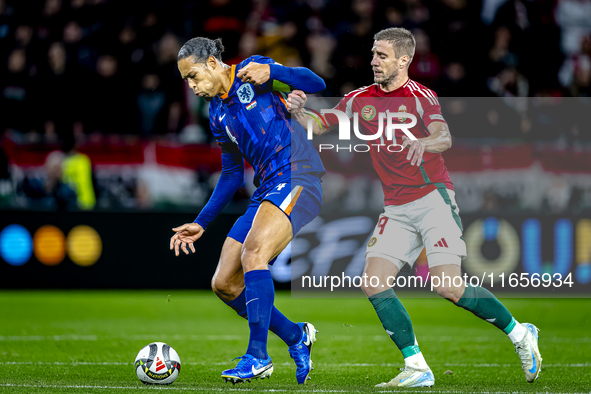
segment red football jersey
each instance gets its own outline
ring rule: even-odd
[[[449,189],[453,190],[453,185],[440,153],[424,152],[422,166],[412,166],[407,158],[408,149],[398,153],[400,146],[387,148],[390,145],[401,144],[404,132],[396,127],[393,140],[388,140],[386,135],[387,115],[380,114],[407,112],[415,115],[417,123],[408,130],[418,139],[430,136],[427,127],[433,122],[445,122],[436,94],[431,90],[420,84],[409,79],[402,87],[390,92],[385,92],[376,84],[360,88],[347,94],[335,108],[346,113],[351,120],[357,115],[360,133],[366,135],[376,135],[381,127],[383,132],[379,139],[361,142],[368,144],[373,165],[382,183],[386,205],[400,205],[411,202],[424,196],[436,189],[435,183],[442,183]],[[329,125],[338,125],[338,118],[332,114],[326,114],[325,119]],[[412,119],[403,117],[392,118],[392,124],[411,123]],[[353,142],[356,137],[351,132]]]

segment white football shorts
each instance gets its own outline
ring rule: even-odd
[[[440,264],[432,263],[429,255],[435,253],[442,253],[460,256],[459,262],[466,257],[466,246],[462,235],[463,231],[459,214],[459,209],[455,201],[455,194],[453,190],[445,189],[436,189],[425,196],[407,204],[386,206],[384,211],[380,216],[372,236],[368,242],[365,257],[380,257],[393,262],[400,269],[402,268],[401,261],[412,266],[425,246],[430,268]]]

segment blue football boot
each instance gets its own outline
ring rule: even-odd
[[[240,360],[235,368],[223,371],[221,376],[226,382],[239,383],[246,381],[250,382],[252,379],[265,378],[270,378],[273,371],[273,364],[270,356],[265,360],[256,358],[246,353],[244,356],[235,358]]]
[[[312,369],[311,351],[313,345],[316,340],[316,333],[318,332],[312,324],[306,322],[304,323],[297,323],[302,330],[302,335],[299,341],[293,345],[289,347],[289,351],[290,355],[294,360],[296,364],[296,377],[298,384],[304,384],[309,377],[308,377]]]

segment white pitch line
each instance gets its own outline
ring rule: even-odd
[[[45,336],[34,335],[30,336],[0,336],[0,341],[98,341],[98,336],[94,335],[61,335]]]
[[[222,341],[232,341],[245,339],[248,336],[232,335],[169,335],[155,334],[153,335],[141,335],[117,337],[100,337],[96,335],[64,335],[42,336],[38,335],[24,336],[0,336],[0,341],[92,341],[118,339],[129,340],[148,340],[148,341],[157,339],[176,340],[192,340],[199,341],[203,340]]]
[[[105,389],[128,390],[136,390],[140,387],[147,390],[178,390],[176,391],[215,392],[230,391],[245,392],[260,391],[273,393],[278,392],[294,392],[294,389],[273,389],[249,388],[217,387],[199,388],[193,387],[149,386],[102,386],[80,385],[41,385],[19,384],[0,384],[1,387],[38,388],[78,389]],[[466,392],[459,390],[415,390],[411,389],[397,390],[370,390],[373,388],[367,387],[371,392],[380,393],[407,393],[411,392],[422,393],[453,394]],[[313,389],[309,390],[297,390],[297,392],[324,393],[340,393],[351,392],[360,393],[369,391],[359,391],[327,389]],[[487,394],[517,394],[521,392],[515,391],[508,392],[500,391],[474,391],[474,393]],[[527,393],[542,394],[589,394],[587,393],[567,393],[565,392],[557,393],[545,391],[539,392],[535,392],[527,391]]]
[[[55,388],[62,389],[66,388],[77,389],[105,389],[128,390],[137,390],[139,388],[147,390],[176,390],[205,392],[239,391],[244,392],[261,391],[270,392],[293,392],[293,390],[283,389],[269,389],[247,388],[218,387],[198,388],[195,387],[147,386],[142,385],[138,386],[102,386],[80,385],[39,385],[17,384],[0,384],[0,387],[40,388]],[[343,390],[316,390],[298,391],[299,392],[337,393],[350,392]],[[554,394],[552,393],[544,393],[547,394]],[[513,393],[506,393],[509,394],[515,394]]]
[[[0,362],[0,365],[45,365],[68,366],[107,366],[111,365],[116,366],[132,366],[133,362],[77,362],[73,361],[69,362],[51,362],[15,361],[7,361],[5,362]],[[317,362],[314,364],[320,367],[391,367],[398,368],[403,363],[325,363]],[[514,367],[516,364],[479,363],[475,364],[463,363],[430,363],[431,366],[459,367],[482,368]],[[591,363],[575,363],[569,364],[555,363],[553,364],[543,364],[543,368],[591,368]],[[207,365],[211,365],[218,366],[231,364],[231,360],[226,362],[185,362],[181,365],[196,365],[200,366]],[[290,366],[294,364],[290,362],[285,362],[280,364],[276,363],[274,365],[283,365]]]
[[[11,362],[9,361],[7,362],[0,362],[0,365],[43,365],[47,366],[51,365],[60,366],[107,366],[111,365],[116,366],[132,366],[135,364],[132,362],[74,362],[76,361],[68,362],[46,362],[18,361],[20,362],[15,361]],[[188,362],[182,363],[182,365],[227,365],[231,363],[230,361],[226,362],[213,362],[209,363],[205,362],[198,362],[194,363]]]
[[[423,393],[440,393],[445,394],[464,393],[468,392],[464,390],[431,390],[430,388],[426,388],[426,390],[407,389],[403,390],[393,390],[373,391],[370,392],[383,393],[406,393],[410,392]],[[517,394],[521,393],[538,394],[590,394],[587,392],[575,392],[571,393],[567,392],[558,392],[560,393],[544,391],[540,392],[534,392],[528,391],[524,392],[516,391],[507,392],[499,391],[470,391],[471,393],[488,394]]]
[[[121,340],[171,341],[175,340],[180,341],[201,341],[205,340],[216,341],[232,341],[245,340],[248,335],[171,335],[161,334],[120,336],[122,337],[110,336],[84,335],[54,335],[44,336],[40,335],[8,336],[0,336],[0,341],[92,341],[122,339]],[[575,344],[580,344],[591,343],[591,337],[573,338],[564,338],[558,337],[546,338],[542,337],[541,339],[544,343]],[[433,336],[425,336],[420,338],[423,341],[429,341],[448,342],[457,341],[458,337],[443,336],[439,337]],[[496,341],[498,337],[479,336],[475,337],[462,337],[462,342],[485,342]],[[326,340],[341,341],[346,341],[359,340],[363,335],[356,336],[342,335],[327,336]],[[385,335],[373,335],[363,338],[367,340],[380,341],[389,341],[390,339]]]
[[[478,364],[456,363],[457,364],[449,363],[444,364],[444,366],[457,367],[477,367],[475,368],[482,367],[511,367],[516,365],[514,364],[485,364],[487,363]],[[548,364],[545,363],[541,366],[545,367],[568,368],[587,368],[591,367],[591,363],[580,363],[564,364],[560,363]]]
[[[322,366],[347,367],[400,367],[402,363],[336,363],[323,364],[315,361],[315,365]],[[480,363],[476,364],[462,363],[429,363],[430,366],[460,367],[488,368],[491,367],[513,367],[520,364],[499,364],[491,363],[493,364]],[[581,363],[565,364],[557,363],[555,364],[543,364],[544,368],[548,367],[565,368],[591,368],[591,363]]]

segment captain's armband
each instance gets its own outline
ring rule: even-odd
[[[307,115],[311,118],[315,120],[319,127],[322,132],[327,131],[328,131],[328,126],[325,119],[323,115],[322,115],[318,112],[312,109],[304,107],[303,109],[303,113]]]

